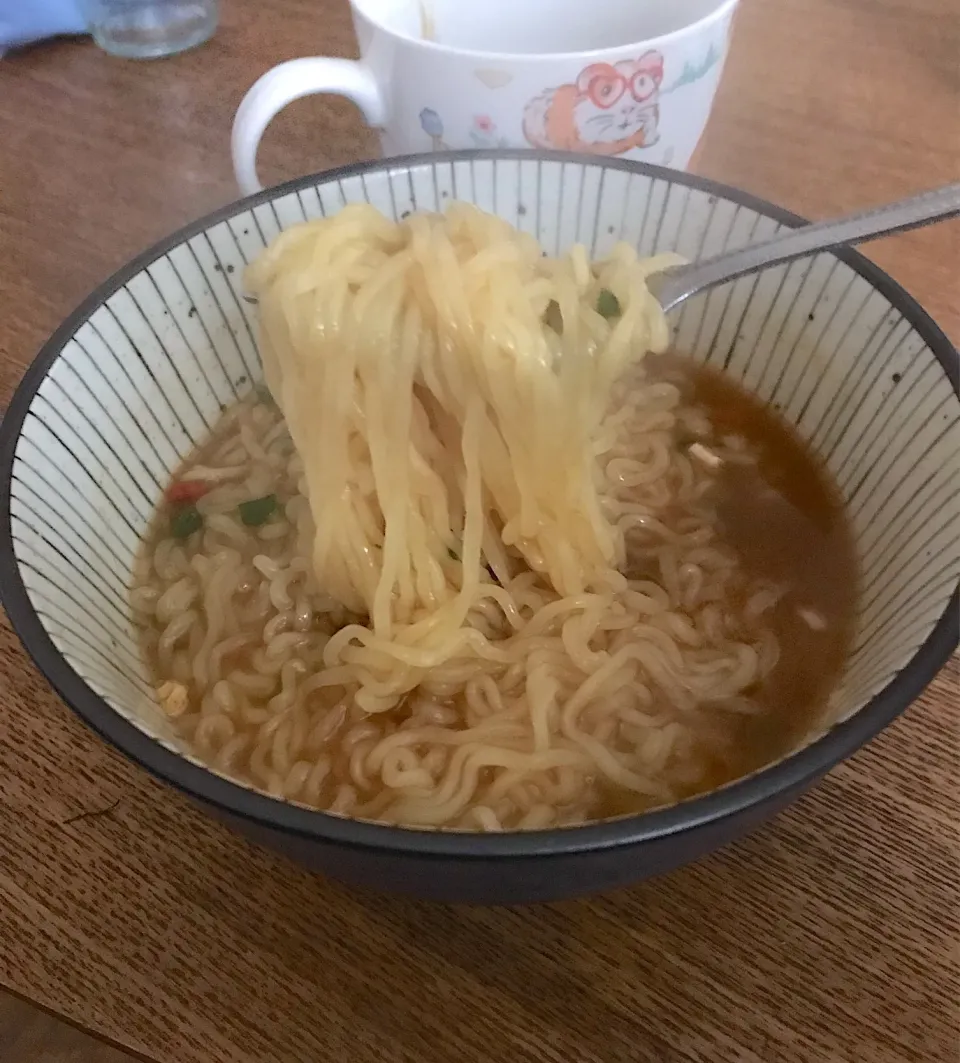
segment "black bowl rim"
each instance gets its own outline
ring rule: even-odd
[[[856,714],[833,728],[805,748],[764,769],[714,791],[661,810],[577,827],[497,834],[415,829],[344,818],[278,800],[222,777],[163,746],[114,710],[72,669],[50,639],[26,592],[14,551],[11,523],[11,482],[15,451],[25,416],[40,385],[65,345],[92,313],[124,283],[165,252],[239,212],[303,188],[373,172],[474,160],[521,159],[589,165],[641,174],[721,197],[790,226],[806,224],[804,219],[747,192],[699,176],[623,159],[600,159],[574,154],[505,149],[409,155],[363,162],[291,180],[229,204],[189,224],[132,259],[84,300],[44,345],[22,379],[0,426],[0,598],[22,643],[54,690],[96,733],[143,768],[195,799],[258,827],[344,847],[428,858],[487,859],[567,855],[637,845],[710,824],[775,799],[780,793],[807,785],[862,746],[907,708],[946,663],[960,641],[960,586],[952,595],[942,616],[909,663]],[[957,393],[960,373],[957,350],[919,303],[887,274],[858,253],[845,249],[833,252],[901,312],[934,353]]]

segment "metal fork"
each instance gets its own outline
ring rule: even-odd
[[[960,182],[886,205],[836,219],[803,226],[778,235],[772,239],[687,264],[671,267],[649,276],[646,283],[667,312],[695,294],[746,275],[819,251],[850,245],[928,225],[960,215]]]

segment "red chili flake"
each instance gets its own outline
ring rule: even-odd
[[[167,502],[175,504],[192,503],[196,501],[208,492],[210,485],[200,480],[183,480],[170,485],[165,495]]]

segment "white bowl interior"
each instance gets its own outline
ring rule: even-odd
[[[442,158],[342,177],[332,176],[236,212],[156,256],[112,292],[66,342],[31,403],[14,456],[10,520],[18,563],[28,595],[50,638],[75,672],[118,713],[164,744],[176,750],[139,653],[128,598],[131,566],[138,544],[171,473],[216,422],[221,410],[260,378],[253,309],[240,297],[243,267],[283,228],[366,199],[392,218],[417,209],[440,209],[452,199],[471,201],[531,233],[552,253],[580,241],[597,257],[623,238],[645,255],[672,249],[693,259],[775,235],[778,221],[731,200],[669,180],[597,163],[508,158],[455,161]],[[960,437],[960,403],[946,371],[909,319],[851,267],[830,254],[820,254],[726,285],[686,304],[675,317],[677,349],[724,370],[780,410],[823,459],[842,489],[857,542],[862,578],[857,631],[851,656],[822,729],[857,712],[907,665],[943,613],[960,576],[960,526],[956,482]]]

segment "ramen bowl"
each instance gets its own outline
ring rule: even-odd
[[[581,241],[596,258],[624,239],[644,255],[669,249],[695,259],[773,236],[800,220],[749,195],[693,176],[633,163],[503,151],[409,157],[364,164],[294,181],[231,205],[189,226],[138,257],[97,290],[57,331],[26,374],[0,429],[0,588],[7,613],[32,657],[61,697],[105,740],[243,834],[343,881],[443,900],[511,903],[554,899],[621,886],[690,861],[742,834],[777,812],[906,709],[957,646],[960,525],[955,492],[960,430],[956,350],[918,304],[885,274],[855,252],[822,253],[727,284],[686,303],[672,318],[675,348],[726,374],[783,415],[827,466],[844,498],[861,572],[856,630],[846,667],[822,720],[786,757],[718,790],[661,810],[564,829],[488,834],[403,828],[343,818],[270,797],[210,770],[181,747],[160,707],[140,650],[128,598],[134,558],[165,484],[235,395],[259,381],[255,309],[242,299],[242,269],[281,229],[368,200],[390,217],[468,200],[535,235],[549,254]]]

